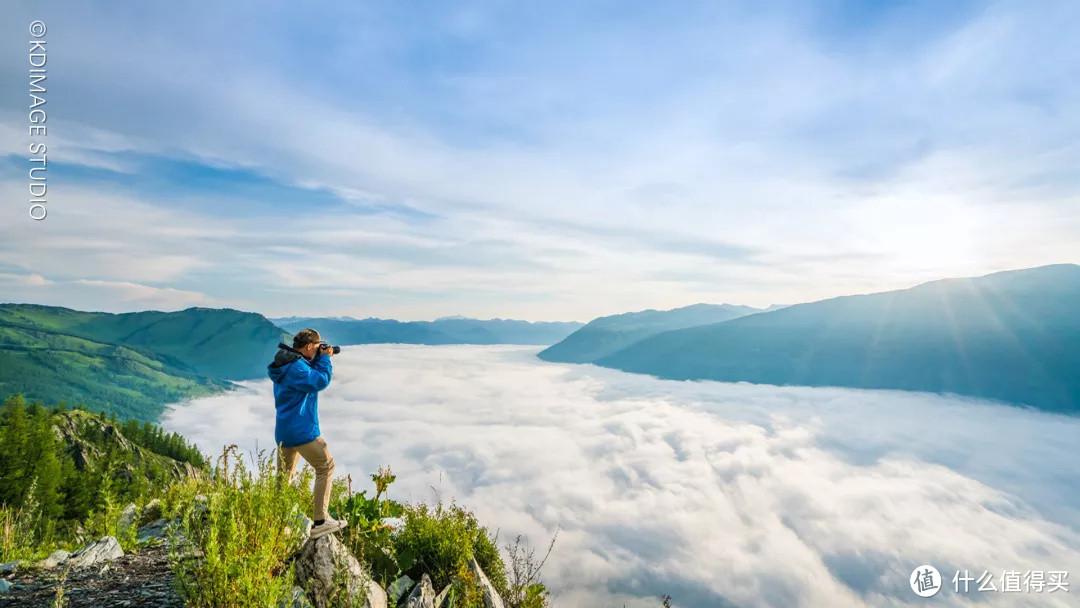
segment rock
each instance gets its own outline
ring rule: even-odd
[[[117,529],[120,530],[131,527],[136,525],[138,519],[139,513],[138,509],[135,504],[129,503],[120,513],[117,523]]]
[[[142,508],[139,519],[140,523],[144,524],[161,519],[164,515],[164,505],[160,499],[153,499]]]
[[[364,605],[360,608],[388,608],[388,601],[387,594],[377,582],[369,579],[367,583],[367,593]]]
[[[417,584],[409,595],[406,600],[406,608],[435,608],[434,600],[435,594],[431,580],[428,574],[424,573],[419,584]]]
[[[193,511],[196,516],[200,516],[206,513],[209,509],[209,498],[203,494],[198,494],[193,499]]]
[[[4,575],[13,574],[18,568],[22,564],[22,560],[16,560],[0,564],[0,575]]]
[[[300,511],[299,507],[294,507],[290,524],[286,528],[287,534],[294,529],[300,537],[299,543],[301,546],[308,540],[313,522],[310,518]]]
[[[9,593],[13,585],[6,580],[0,579],[0,595]]]
[[[71,555],[65,564],[76,569],[95,565],[123,557],[124,553],[115,537],[107,536],[89,544]]]
[[[386,590],[389,602],[393,606],[397,606],[401,598],[408,594],[415,584],[415,581],[406,575],[402,575],[392,583]]]
[[[366,601],[363,605],[368,608],[387,608],[386,595],[362,568],[360,564],[333,534],[329,534],[316,539],[309,539],[301,549],[294,565],[298,583],[308,591],[308,598],[316,608],[326,608],[340,602],[336,600],[343,595],[348,598],[355,598],[366,589]]]
[[[139,528],[137,532],[137,540],[141,543],[150,541],[152,539],[164,538],[169,524],[163,518]]]
[[[485,608],[504,608],[504,604],[501,598],[475,559],[470,560],[470,567],[481,589]]]
[[[40,561],[36,565],[37,567],[45,569],[51,569],[64,564],[71,555],[70,551],[58,550],[49,555],[48,557]]]
[[[312,608],[312,605],[310,601],[302,588],[298,586],[294,586],[287,601],[283,602],[279,604],[280,608]]]
[[[445,601],[453,585],[448,584],[435,598],[433,603],[434,603],[435,608],[442,608]]]

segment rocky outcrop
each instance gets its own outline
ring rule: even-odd
[[[22,563],[22,560],[16,560],[0,564],[0,575],[5,575],[14,573],[18,569]]]
[[[139,522],[144,524],[158,520],[164,517],[164,505],[160,499],[154,499],[144,505],[140,513]]]
[[[436,608],[434,602],[436,597],[430,577],[426,573],[422,575],[420,583],[415,586],[413,590],[406,599],[405,608]]]
[[[469,566],[481,589],[485,608],[504,608],[504,603],[486,575],[482,570],[475,558],[470,560]]]
[[[137,531],[137,538],[138,542],[143,543],[149,542],[155,539],[161,539],[166,536],[170,523],[163,519],[159,519],[141,527]]]
[[[121,512],[117,521],[117,528],[120,529],[128,528],[134,526],[138,522],[139,516],[139,511],[136,505],[132,503],[128,503]]]
[[[45,570],[34,568],[23,568],[11,581],[12,587],[8,595],[0,596],[0,608],[49,608],[54,607],[57,588],[63,579],[64,599],[63,605],[68,608],[131,608],[142,607],[165,608],[183,608],[184,604],[173,585],[173,576],[169,566],[169,551],[167,545],[161,544],[140,549],[99,567]]]
[[[294,563],[298,583],[307,590],[308,598],[316,608],[328,608],[339,598],[358,598],[365,595],[364,608],[387,608],[387,596],[380,586],[372,580],[356,559],[333,534],[329,534],[316,539],[309,539],[303,546]]]
[[[397,606],[401,598],[407,595],[416,583],[412,578],[407,575],[402,575],[387,587],[388,600],[392,606]]]
[[[301,546],[306,543],[310,535],[310,532],[313,521],[308,517],[297,507],[293,509],[289,524],[286,528],[288,532],[295,532],[299,537]]]
[[[4,595],[8,594],[11,590],[12,584],[7,581],[3,579],[0,579],[0,595]]]
[[[303,589],[298,586],[294,586],[287,601],[279,603],[279,608],[314,608]]]
[[[182,462],[154,453],[135,444],[125,437],[117,426],[90,413],[78,410],[70,410],[56,416],[53,431],[59,439],[63,441],[77,468],[83,470],[94,461],[102,456],[106,448],[133,454],[135,462],[156,461],[176,478],[193,477],[198,475],[193,466],[186,462]],[[127,466],[116,473],[120,481],[129,482],[134,474],[134,468]],[[86,437],[95,437],[101,440],[90,441]]]
[[[70,552],[62,550],[55,551],[46,558],[36,563],[36,567],[43,569],[52,569],[64,564],[72,554]]]
[[[115,537],[107,536],[93,542],[72,554],[66,561],[65,565],[74,568],[81,568],[93,566],[118,559],[124,556],[124,553]]]

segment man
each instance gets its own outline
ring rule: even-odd
[[[330,518],[327,511],[332,485],[334,462],[325,441],[321,438],[318,417],[318,393],[330,384],[332,372],[331,357],[333,353],[331,347],[323,343],[318,332],[312,329],[304,329],[294,335],[293,343],[294,352],[280,348],[273,362],[268,365],[268,375],[273,380],[276,411],[275,440],[279,447],[278,467],[290,482],[295,472],[298,456],[302,456],[314,469],[316,474],[314,489],[313,522],[310,537],[315,538],[343,529],[345,523]]]

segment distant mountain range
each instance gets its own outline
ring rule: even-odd
[[[723,304],[717,305],[701,303],[666,311],[650,310],[625,313],[594,319],[561,341],[537,354],[541,359],[555,362],[588,363],[616,352],[647,337],[668,331],[726,321],[751,314],[763,312],[763,310],[746,306]]]
[[[560,341],[582,326],[580,322],[534,322],[501,319],[481,320],[454,316],[440,318],[433,321],[402,321],[372,318],[360,319],[293,317],[273,320],[281,327],[292,333],[308,327],[316,329],[325,340],[338,344],[400,343],[437,345],[444,344],[503,344],[550,345]]]
[[[1080,414],[1080,265],[1066,264],[996,273],[981,277],[933,281],[909,289],[831,299],[741,316],[729,320],[654,333],[617,350],[589,359],[603,348],[574,336],[540,353],[549,360],[589,360],[598,365],[670,379],[704,379],[786,385],[857,387],[950,393],[992,399],[1057,412]],[[619,324],[620,314],[604,322]]]
[[[157,421],[166,403],[227,389],[231,380],[262,378],[279,342],[303,327],[316,327],[328,341],[340,344],[395,343],[424,344],[518,344],[551,345],[537,355],[547,361],[588,363],[670,379],[705,379],[785,385],[858,387],[953,393],[1028,405],[1049,411],[1080,414],[1080,265],[1064,264],[970,278],[935,281],[904,290],[838,298],[764,310],[744,306],[700,304],[664,311],[649,310],[598,318],[587,324],[445,317],[430,321],[293,317],[273,323],[259,314],[227,309],[191,308],[176,312],[101,313],[27,304],[0,304],[0,398],[17,393],[48,403],[65,402],[140,420]]]
[[[278,343],[288,335],[260,315],[228,309],[193,308],[169,313],[154,311],[119,314],[78,311],[66,308],[24,304],[0,304],[0,397],[16,393],[48,403],[65,401],[72,405],[83,403],[91,410],[103,410],[127,418],[156,421],[166,403],[217,391],[232,386],[228,381],[262,377]]]

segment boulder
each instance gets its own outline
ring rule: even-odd
[[[142,508],[139,519],[140,523],[144,524],[161,519],[164,515],[164,503],[159,499],[153,499]]]
[[[123,557],[124,553],[115,537],[107,536],[89,544],[71,555],[66,562],[67,567],[82,568],[96,565]]]
[[[48,557],[36,563],[36,566],[43,569],[50,569],[55,568],[65,563],[70,556],[70,552],[62,550],[58,550],[49,555]]]
[[[367,583],[367,593],[364,605],[360,608],[388,608],[387,595],[380,585],[373,580],[369,579]]]
[[[299,507],[294,507],[293,511],[291,515],[289,525],[285,527],[287,535],[293,531],[300,537],[299,542],[301,546],[308,540],[313,521],[302,512],[300,511]]]
[[[297,580],[307,591],[309,599],[316,608],[326,608],[337,603],[342,596],[349,598],[357,597],[366,590],[366,600],[362,608],[387,608],[387,594],[370,577],[362,568],[360,564],[333,534],[329,534],[316,539],[309,539],[300,550],[294,564]]]
[[[169,523],[163,519],[159,519],[151,523],[140,527],[137,532],[137,540],[141,543],[147,542],[153,539],[159,539],[165,537]]]
[[[435,601],[435,594],[431,580],[428,574],[424,573],[419,584],[416,585],[413,590],[406,599],[406,608],[435,608],[434,599]]]
[[[298,586],[294,586],[287,600],[279,603],[279,608],[313,608],[310,601],[302,588]]]
[[[120,530],[131,527],[136,525],[139,515],[138,507],[134,504],[128,503],[121,512],[117,521],[117,530]]]
[[[4,575],[13,574],[19,567],[22,563],[22,560],[16,560],[0,564],[0,575]]]
[[[469,565],[480,587],[482,594],[485,608],[504,608],[504,603],[485,574],[480,567],[477,561],[473,557]]]
[[[9,593],[13,585],[6,580],[0,579],[0,595],[3,595]]]
[[[387,587],[387,594],[390,605],[397,606],[402,597],[406,596],[414,586],[417,583],[407,575],[402,575]]]
[[[193,511],[194,515],[199,516],[206,514],[209,509],[209,497],[203,494],[198,494],[193,499]]]
[[[449,584],[442,589],[434,599],[434,604],[435,608],[442,608],[444,603],[453,585]]]

